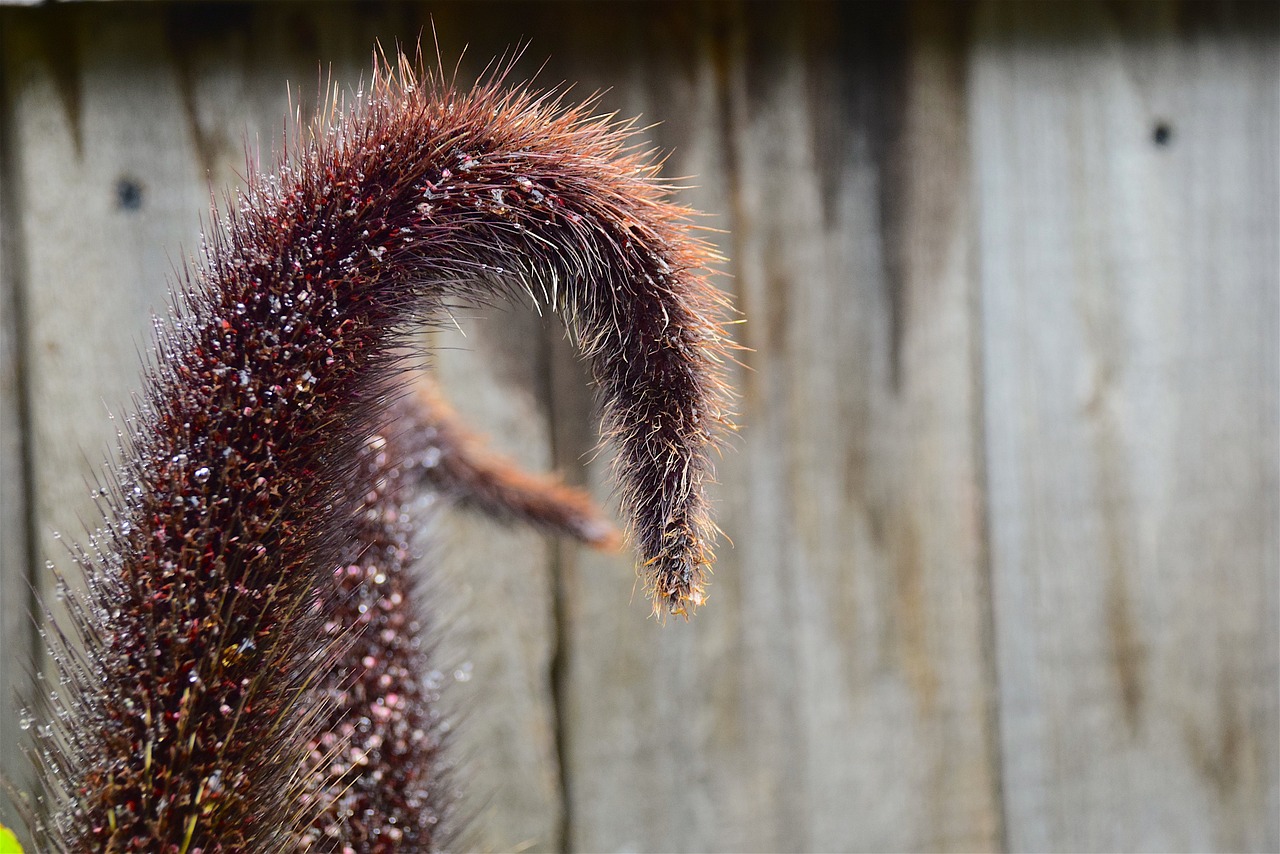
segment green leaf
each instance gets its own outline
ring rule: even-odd
[[[0,854],[23,854],[23,850],[16,837],[13,832],[0,823]]]

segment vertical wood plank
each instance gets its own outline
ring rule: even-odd
[[[452,677],[451,700],[461,710],[454,754],[470,799],[463,807],[475,811],[467,842],[477,850],[551,851],[561,849],[561,784],[550,673],[556,635],[551,543],[535,531],[505,529],[473,514],[450,512],[434,531],[439,589],[450,605],[440,628],[440,659],[446,679]],[[493,445],[531,471],[547,470],[551,459],[542,325],[528,308],[483,311],[479,316],[458,318],[462,329],[433,335],[433,362],[443,387],[468,425],[492,438]]]
[[[1277,32],[1275,6],[987,4],[972,59],[973,148],[977,164],[992,547],[1009,843],[1014,850],[1275,850],[1277,846],[1277,621],[1277,268]]]
[[[26,738],[20,724],[20,715],[11,712],[20,697],[32,695],[29,674],[36,664],[30,608],[29,558],[27,548],[27,504],[21,410],[21,349],[23,341],[19,287],[22,248],[14,233],[15,215],[19,203],[13,182],[14,164],[11,137],[10,96],[5,68],[0,67],[0,709],[6,710],[0,716],[0,776],[21,791],[29,791],[31,782],[22,753]],[[0,791],[0,824],[17,827],[20,819],[5,794]],[[4,43],[4,23],[0,18],[0,50]]]
[[[161,191],[156,216],[136,217],[137,208],[122,203],[123,197],[146,200],[173,161],[165,158],[165,126],[155,121],[158,142],[137,144],[152,123],[116,116],[114,68],[90,81],[80,78],[82,48],[73,15],[61,12],[10,18],[5,24],[3,52],[9,102],[5,140],[11,194],[23,203],[6,229],[15,244],[9,257],[21,257],[25,385],[30,393],[24,452],[30,455],[32,478],[26,511],[33,515],[31,550],[39,567],[47,558],[69,570],[69,552],[54,531],[80,540],[96,518],[89,485],[113,436],[104,401],[119,408],[138,373],[137,341],[143,340],[148,321],[147,302],[161,307],[165,271],[161,244],[178,245],[171,225],[182,221],[181,202],[166,210]],[[20,642],[4,655],[19,670],[41,668],[40,651]],[[23,780],[31,779],[26,761],[6,758],[5,771]],[[39,572],[31,582],[37,591],[49,592],[49,575]],[[102,31],[102,48],[109,54],[112,37],[120,38],[120,28]],[[12,721],[10,697],[5,696],[6,719]],[[187,210],[186,222],[195,223],[195,210]],[[22,482],[4,477],[9,489]]]
[[[577,850],[815,850],[988,849],[999,845],[999,821],[989,714],[990,676],[982,651],[982,532],[970,280],[970,225],[961,45],[946,4],[933,4],[906,18],[899,7],[766,7],[632,10],[636,17],[592,16],[579,24],[627,57],[630,67],[612,81],[611,104],[663,121],[653,135],[672,155],[667,172],[696,175],[684,200],[706,211],[726,253],[744,324],[741,433],[720,465],[719,519],[734,544],[723,544],[708,604],[691,623],[657,627],[642,621],[646,602],[618,612],[632,585],[625,562],[583,556],[565,561],[566,671],[563,681],[572,847]],[[580,436],[564,435],[565,461],[583,450]],[[566,402],[580,383],[576,375],[561,387]],[[600,484],[602,462],[591,467],[592,483]]]
[[[140,354],[148,341],[151,311],[165,312],[167,278],[184,245],[193,246],[203,195],[187,154],[189,146],[173,83],[148,68],[163,63],[159,45],[129,19],[102,21],[89,38],[83,17],[64,13],[31,20],[39,24],[14,28],[6,55],[14,76],[14,138],[24,205],[18,225],[26,260],[32,406],[32,450],[35,474],[36,553],[67,569],[71,562],[59,537],[80,538],[97,517],[89,489],[115,439],[109,413],[120,413],[139,380]]]

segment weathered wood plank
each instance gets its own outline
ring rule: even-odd
[[[108,412],[120,412],[136,384],[151,310],[164,311],[166,277],[183,241],[190,247],[204,200],[196,172],[188,171],[181,110],[164,108],[176,100],[174,90],[145,69],[159,60],[131,19],[110,19],[90,28],[82,15],[61,11],[7,20],[2,56],[10,86],[12,128],[6,133],[15,191],[24,204],[12,226],[23,259],[22,298],[25,305],[25,383],[31,391],[28,445],[33,473],[31,503],[37,561],[51,560],[74,579],[68,550],[61,537],[81,541],[98,516],[89,492],[115,436]],[[40,573],[33,584],[56,609],[48,573]],[[39,662],[38,652],[27,648],[14,664],[25,668]],[[24,761],[5,766],[27,773]]]
[[[12,180],[13,162],[8,156],[8,128],[12,126],[7,110],[8,101],[5,73],[0,68],[0,708],[5,710],[0,716],[0,775],[22,791],[30,790],[30,778],[21,752],[25,739],[18,714],[10,713],[19,697],[32,697],[30,673],[37,667],[33,640],[35,635],[30,614],[30,563],[26,545],[27,523],[21,408],[20,361],[22,331],[18,284],[21,267],[20,242],[16,240],[13,228],[18,201]],[[6,797],[0,793],[0,824],[18,826],[18,816]]]
[[[710,212],[744,312],[743,430],[720,466],[722,523],[729,534],[708,606],[691,625],[653,626],[632,586],[631,558],[588,555],[462,517],[443,520],[444,671],[461,671],[458,755],[472,784],[476,847],[681,850],[922,849],[1279,849],[1280,556],[1277,146],[1278,23],[1272,6],[1239,4],[984,4],[973,22],[946,2],[906,8],[893,5],[500,5],[435,7],[435,24],[447,57],[471,43],[464,79],[503,47],[530,37],[529,69],[551,54],[543,82],[607,88],[606,105],[664,123],[646,133],[673,154],[667,173],[697,175],[685,200]],[[19,242],[28,305],[38,548],[61,560],[52,529],[75,537],[94,516],[85,483],[113,438],[103,404],[122,412],[172,263],[192,247],[209,189],[235,185],[245,130],[268,151],[283,125],[285,79],[302,84],[304,114],[313,107],[319,66],[350,82],[365,70],[372,39],[413,44],[429,19],[419,5],[103,5],[4,11],[3,69],[12,95],[4,158],[24,207],[5,227]],[[554,460],[604,494],[603,459],[581,464],[593,441],[583,375],[557,334],[518,311],[463,323],[469,337],[441,334],[440,370],[464,414],[532,469]],[[0,619],[13,626],[12,534],[22,524],[5,491],[0,524]],[[13,432],[0,353],[0,467],[13,464]]]
[[[742,433],[720,465],[720,521],[735,544],[723,546],[708,605],[691,624],[647,625],[643,600],[618,613],[632,583],[625,561],[583,556],[565,561],[566,668],[563,679],[572,844],[576,850],[898,850],[987,849],[999,846],[999,815],[983,636],[983,538],[971,311],[969,187],[959,32],[945,5],[935,3],[916,17],[866,6],[634,10],[587,17],[578,24],[626,59],[608,98],[623,111],[664,119],[653,135],[673,154],[670,173],[697,175],[687,201],[707,211],[730,262],[731,286],[747,319],[741,331],[748,371],[734,373],[742,397]],[[560,442],[564,462],[583,452],[582,435],[570,430]],[[571,372],[561,398],[573,401],[580,379]],[[570,75],[591,85],[603,82],[586,68]],[[599,486],[604,461],[590,468]]]
[[[1277,758],[1277,387],[1277,233],[1277,35],[1275,6],[987,4],[971,61],[972,147],[977,163],[991,524],[1005,790],[1010,847],[1016,850],[1274,850],[1278,847]]]
[[[472,514],[451,511],[435,529],[433,546],[441,601],[448,603],[439,628],[441,665],[446,678],[453,677],[450,699],[461,711],[456,757],[470,801],[464,807],[476,811],[467,846],[480,850],[548,851],[561,849],[562,811],[556,724],[550,673],[556,635],[551,544],[531,530],[506,530]],[[444,388],[468,424],[494,439],[493,445],[531,471],[547,470],[551,457],[542,326],[529,310],[486,311],[483,317],[459,320],[466,338],[457,331],[435,335],[433,361]]]

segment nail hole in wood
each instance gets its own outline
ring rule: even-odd
[[[119,209],[127,211],[135,211],[141,209],[143,202],[143,188],[135,179],[123,177],[117,181],[115,191],[117,205]]]

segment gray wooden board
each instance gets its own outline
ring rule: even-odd
[[[987,665],[983,652],[981,492],[975,454],[979,397],[973,372],[968,184],[961,85],[950,72],[960,59],[940,6],[911,21],[831,8],[750,8],[593,17],[580,23],[634,63],[610,83],[623,112],[663,117],[654,135],[673,154],[670,173],[697,175],[688,202],[717,214],[706,223],[730,233],[713,236],[731,259],[726,280],[747,319],[740,331],[745,370],[735,370],[743,428],[720,464],[719,518],[733,544],[723,543],[709,603],[691,624],[649,625],[639,596],[625,615],[616,606],[633,585],[624,561],[582,556],[568,563],[564,585],[568,660],[564,690],[572,841],[576,850],[989,850],[1000,842]],[[901,144],[909,145],[915,171],[898,170],[892,160]],[[583,436],[574,434],[560,444],[580,452]],[[592,467],[592,482],[601,485],[603,461]],[[580,384],[569,371],[567,398]]]
[[[1280,84],[1276,7],[1097,5],[991,4],[982,10],[972,59],[972,141],[978,185],[987,444],[1004,783],[1010,847],[1016,850],[1277,850],[1277,561],[1277,234],[1277,94]]]
[[[413,44],[433,17],[447,58],[469,43],[462,79],[509,45],[531,39],[523,70],[552,58],[540,81],[606,89],[603,107],[661,122],[645,136],[673,153],[665,173],[696,176],[681,199],[707,211],[742,310],[741,429],[718,466],[720,522],[728,533],[708,604],[692,623],[653,624],[627,555],[594,555],[454,513],[441,521],[434,598],[444,640],[438,662],[461,714],[455,728],[479,849],[605,850],[1132,849],[1278,849],[1278,487],[1277,17],[1262,4],[963,4],[486,5],[101,5],[0,10],[9,105],[3,193],[20,200],[0,260],[0,282],[24,287],[35,494],[4,493],[2,616],[13,625],[19,500],[31,500],[42,554],[67,563],[51,530],[78,537],[94,515],[88,484],[115,438],[106,411],[124,412],[171,268],[193,249],[211,191],[237,185],[245,135],[267,155],[284,125],[286,79],[305,115],[314,107],[321,64],[346,84],[365,72],[373,39]],[[596,458],[587,380],[555,326],[517,310],[460,313],[465,331],[434,334],[445,387],[467,418],[531,469],[554,463],[608,499],[607,453]],[[10,397],[1,398],[0,460],[16,460]],[[9,772],[13,723],[4,722],[0,756]]]
[[[29,791],[31,783],[21,749],[25,736],[20,722],[21,714],[13,711],[21,697],[32,698],[29,675],[38,666],[34,648],[34,625],[30,617],[29,565],[25,544],[27,523],[19,378],[22,335],[17,289],[21,257],[13,229],[17,199],[13,192],[12,167],[5,132],[11,125],[5,111],[6,103],[4,71],[0,68],[0,710],[0,776],[21,791]],[[0,791],[0,824],[17,825],[18,817],[4,792]]]
[[[445,602],[439,656],[446,679],[451,679],[450,699],[459,713],[455,741],[462,782],[472,799],[463,807],[475,813],[467,845],[478,850],[558,850],[561,846],[561,791],[550,671],[556,636],[551,544],[531,530],[507,530],[473,514],[453,512],[440,522],[433,546],[439,559],[440,600]],[[551,459],[543,324],[525,307],[458,314],[459,329],[433,335],[433,362],[443,387],[469,425],[492,439],[492,446],[534,472],[547,469]]]

